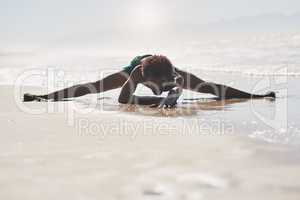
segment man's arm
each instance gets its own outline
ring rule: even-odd
[[[206,82],[202,80],[193,74],[177,69],[176,70],[183,78],[183,88],[202,93],[207,93],[212,94],[220,98],[220,99],[241,98],[256,98],[271,97],[275,98],[275,94],[274,92],[270,92],[264,95],[260,95],[248,93],[231,87],[220,84],[218,84],[210,82]]]
[[[124,84],[122,88],[118,99],[119,103],[128,104],[150,105],[153,105],[161,107],[172,107],[177,104],[177,100],[181,94],[182,90],[181,88],[177,87],[174,88],[170,90],[168,95],[166,98],[162,97],[144,96],[138,96],[134,95],[134,93],[138,84],[143,82],[143,79],[140,67],[136,67],[132,73],[130,75],[128,79]]]
[[[119,103],[128,104],[136,104],[145,105],[160,104],[160,102],[165,98],[160,97],[144,96],[143,97],[134,95],[134,93],[138,84],[141,83],[142,83],[142,75],[140,67],[136,67],[130,75],[129,77],[122,87],[120,94],[118,99]]]

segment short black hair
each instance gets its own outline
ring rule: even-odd
[[[154,55],[149,57],[148,57],[141,63],[142,67],[142,70],[145,77],[150,77],[157,78],[161,77],[170,76],[173,72],[173,66],[171,62],[166,56],[160,55]]]

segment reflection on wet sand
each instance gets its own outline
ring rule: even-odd
[[[230,105],[247,101],[249,99],[236,99],[224,100],[220,100],[209,98],[210,99],[204,98],[203,99],[189,100],[185,100],[177,105],[176,107],[172,108],[152,108],[148,106],[130,105],[119,105],[119,110],[123,112],[125,112],[143,115],[149,116],[168,117],[194,116],[195,115],[202,111],[217,111],[224,110],[228,109]]]
[[[107,97],[98,98],[96,103],[94,107],[95,108],[100,111],[106,111],[110,112],[111,111],[127,113],[146,116],[169,117],[176,117],[193,116],[198,115],[202,112],[207,111],[226,111],[232,108],[232,105],[249,101],[259,101],[263,99],[233,99],[221,100],[217,98],[206,98],[184,99],[178,103],[176,107],[172,108],[154,108],[150,106],[134,105],[130,105],[120,104],[113,100],[113,98]],[[91,101],[76,100],[76,102],[88,107],[92,104]],[[272,101],[274,100],[265,98],[264,100]]]

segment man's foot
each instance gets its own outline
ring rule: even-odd
[[[23,97],[23,101],[25,102],[32,101],[36,100],[36,95],[28,94],[30,93],[25,93]]]
[[[276,96],[275,92],[271,92],[273,91],[269,92],[264,96],[266,97],[270,97],[275,99],[276,97]]]
[[[46,99],[41,97],[41,96],[34,95],[27,93],[25,93],[23,97],[23,101],[25,102],[34,101],[46,101]]]

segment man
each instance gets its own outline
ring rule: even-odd
[[[42,100],[41,99],[58,101],[67,98],[77,97],[92,93],[99,93],[118,88],[122,88],[118,99],[119,103],[128,104],[150,105],[162,107],[172,107],[176,104],[178,99],[182,92],[182,89],[186,89],[201,93],[207,93],[215,95],[220,99],[241,98],[257,98],[270,97],[275,98],[275,92],[270,92],[263,95],[253,94],[247,93],[234,88],[219,84],[204,81],[193,74],[179,69],[173,66],[169,59],[165,56],[159,55],[145,55],[136,57],[131,61],[130,65],[118,72],[110,75],[101,80],[84,84],[77,85],[45,95],[38,95],[24,94],[24,101]],[[134,93],[138,84],[142,84],[152,90],[155,95],[159,95],[163,92],[168,91],[167,97],[145,96],[136,96]]]

